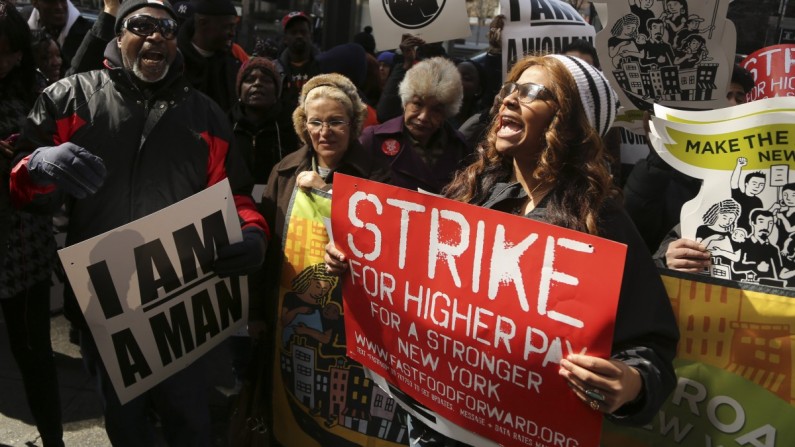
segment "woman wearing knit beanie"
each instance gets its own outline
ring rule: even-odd
[[[280,79],[272,62],[263,57],[251,57],[239,70],[235,83],[238,100],[233,106],[229,113],[238,147],[256,184],[265,184],[272,169],[284,156],[281,135],[284,130],[279,128],[278,119],[280,112],[278,93],[280,89]]]
[[[449,198],[604,237],[627,245],[627,251],[610,359],[583,354],[572,354],[560,360],[559,379],[568,384],[573,394],[565,398],[569,405],[584,406],[622,424],[640,426],[648,424],[677,384],[672,364],[679,335],[669,299],[644,243],[618,201],[604,160],[605,152],[600,136],[611,126],[616,110],[616,96],[601,73],[580,59],[566,56],[525,57],[513,66],[499,94],[500,106],[474,163],[458,173],[443,192]],[[410,411],[409,434],[411,446],[465,445],[435,431],[432,418]],[[325,261],[334,273],[342,271],[344,257],[329,243]],[[533,405],[533,392],[528,392],[528,405]],[[495,445],[484,438],[478,445]],[[591,298],[598,307],[599,296],[595,293]]]

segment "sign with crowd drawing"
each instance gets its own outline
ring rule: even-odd
[[[366,445],[372,447],[395,447],[406,444],[408,437],[405,414],[392,398],[368,377],[363,366],[346,355],[346,334],[344,329],[347,313],[343,308],[339,277],[329,274],[323,261],[324,249],[329,240],[324,222],[331,214],[331,195],[317,189],[308,194],[295,188],[288,210],[283,241],[284,252],[279,281],[273,375],[274,379],[273,400],[274,434],[281,445],[309,447]],[[335,192],[337,188],[337,174],[335,174]]]
[[[607,7],[607,19],[600,16],[605,28],[596,36],[596,46],[604,73],[619,95],[624,115],[617,118],[616,125],[636,128],[642,111],[650,111],[655,103],[693,111],[720,108],[727,105],[724,93],[731,74],[736,43],[736,33],[733,25],[726,17],[729,0],[601,0]]]
[[[158,212],[59,251],[60,258],[119,399],[122,405],[189,365],[245,325],[248,318],[248,285],[246,276],[219,278],[211,268],[218,248],[243,239],[228,180],[224,181]]]
[[[335,176],[332,221],[336,247],[347,253],[350,266],[343,278],[343,297],[348,355],[371,370],[379,384],[415,417],[437,431],[468,444],[486,447],[502,445],[557,446],[598,445],[602,414],[591,409],[573,393],[559,373],[561,358],[576,352],[607,358],[610,354],[614,321],[627,246],[608,240],[513,215],[353,177]]]
[[[583,39],[594,45],[595,32],[593,26],[587,23],[575,8],[568,3],[560,0],[500,0],[502,14],[507,18],[502,33],[502,65],[507,73],[517,60],[528,54],[541,53],[559,53],[572,41],[576,39]]]
[[[683,173],[703,180],[702,189],[694,199],[683,206],[681,216],[682,236],[702,243],[712,254],[711,276],[777,287],[793,287],[795,283],[795,175],[792,171],[795,166],[795,97],[780,97],[766,99],[716,111],[689,112],[656,106],[649,137],[655,149],[666,162]]]

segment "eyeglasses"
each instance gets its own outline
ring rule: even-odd
[[[525,103],[530,103],[537,99],[551,99],[553,98],[550,92],[542,85],[530,82],[528,83],[520,84],[513,82],[508,82],[503,85],[498,95],[500,102],[515,92],[518,92],[518,101]]]
[[[159,32],[164,39],[171,40],[175,38],[177,34],[178,25],[175,20],[168,18],[157,18],[146,15],[136,15],[125,19],[122,27],[139,36],[146,37],[153,35],[155,32]]]
[[[306,126],[309,131],[313,132],[317,132],[322,130],[325,125],[331,130],[336,132],[340,132],[344,131],[349,123],[345,121],[339,120],[324,121],[316,120],[310,120],[312,121],[307,121]]]

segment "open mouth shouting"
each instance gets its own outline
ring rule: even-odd
[[[499,128],[496,135],[500,138],[512,138],[518,135],[520,135],[524,127],[523,122],[519,119],[515,117],[508,115],[500,115],[500,121]]]
[[[164,51],[157,49],[150,48],[141,51],[136,61],[137,74],[140,79],[150,82],[155,82],[161,80],[167,72],[169,64],[168,60]]]

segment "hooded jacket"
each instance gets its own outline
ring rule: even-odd
[[[204,93],[216,102],[224,112],[228,112],[237,100],[235,81],[238,72],[244,61],[235,56],[231,50],[225,51],[219,51],[208,57],[204,57],[193,47],[192,40],[195,30],[194,20],[188,20],[180,29],[178,37],[178,47],[184,58],[184,75],[193,87]]]
[[[262,122],[254,122],[247,118],[243,110],[244,105],[238,101],[233,107],[229,114],[233,129],[236,144],[256,184],[266,184],[272,169],[286,154],[282,147],[281,133],[286,131],[281,129],[277,120],[280,115],[280,108],[278,103],[273,106],[268,115]],[[285,130],[291,133],[291,128]]]
[[[233,136],[226,116],[214,102],[192,87],[182,75],[182,60],[179,52],[164,80],[151,85],[150,91],[143,91],[122,64],[120,51],[114,39],[105,47],[106,69],[77,74],[61,80],[46,89],[39,98],[24,124],[18,147],[23,153],[69,141],[102,158],[108,170],[103,186],[94,194],[83,199],[72,199],[52,185],[42,187],[32,182],[27,171],[28,155],[12,169],[10,186],[12,199],[19,207],[55,210],[67,199],[69,222],[66,245],[72,245],[160,210],[192,195],[228,177],[242,227],[254,226],[268,233],[267,226],[257,211],[250,195],[252,182],[242,159],[232,144]]]

